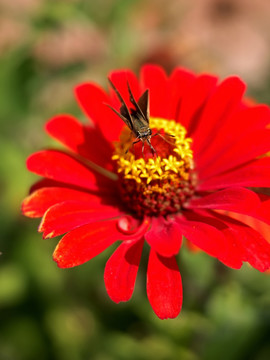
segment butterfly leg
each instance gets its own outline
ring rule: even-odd
[[[152,153],[153,156],[157,155],[157,153],[153,146],[152,145],[149,138],[146,139],[146,140],[151,149]]]
[[[134,140],[133,145],[141,141],[141,139],[139,139],[135,141]]]
[[[159,133],[154,134],[157,135],[159,135],[164,141],[171,145],[175,146],[175,144],[169,141],[162,135],[158,132]],[[174,135],[166,134],[167,135],[172,137],[176,137]]]

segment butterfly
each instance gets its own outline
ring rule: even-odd
[[[151,149],[153,156],[157,153],[151,143],[151,138],[154,136],[159,135],[162,139],[171,144],[175,145],[171,143],[158,132],[154,134],[149,126],[150,111],[149,110],[149,90],[147,89],[140,97],[137,102],[135,99],[130,87],[129,82],[127,82],[127,86],[129,94],[130,101],[134,107],[129,109],[126,103],[120,93],[115,86],[112,81],[108,77],[108,79],[118,98],[121,104],[119,112],[107,103],[106,105],[116,113],[124,122],[128,126],[135,138],[133,145],[141,141],[142,141],[142,152],[144,155],[144,143],[147,143]],[[168,135],[173,137],[173,135]],[[125,152],[127,153],[129,149]]]

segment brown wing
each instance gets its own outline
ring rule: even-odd
[[[143,112],[144,117],[148,124],[149,124],[149,119],[150,115],[149,108],[149,90],[147,89],[141,96],[138,101],[138,105],[141,110],[142,114]]]
[[[108,104],[105,104],[114,111],[126,124],[132,131],[134,130],[132,118],[129,110],[123,98],[115,86],[109,78],[108,79],[118,98],[121,103],[120,112],[119,112],[113,108],[113,107]]]
[[[129,83],[130,82],[127,82],[128,92],[129,90],[130,99],[131,103],[135,106],[136,110],[142,117],[144,119],[147,121],[143,112],[139,105],[136,101],[133,94],[132,93]]]

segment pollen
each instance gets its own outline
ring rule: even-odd
[[[144,145],[141,141],[133,145],[134,137],[128,128],[124,127],[120,137],[120,141],[115,143],[115,151],[112,158],[115,162],[117,171],[119,175],[119,186],[120,194],[126,206],[140,217],[147,215],[157,216],[170,214],[180,212],[183,204],[194,192],[194,176],[193,155],[191,147],[192,140],[187,135],[187,131],[181,124],[174,121],[158,118],[150,118],[150,122],[149,126],[152,131],[152,136],[150,140],[156,152],[157,153],[153,153],[146,141]]]

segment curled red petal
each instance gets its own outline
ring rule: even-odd
[[[195,208],[216,209],[227,210],[236,212],[240,213],[249,214],[255,213],[256,209],[260,206],[261,202],[257,194],[250,190],[244,188],[238,187],[221,190],[204,196],[200,198],[194,198],[190,200],[187,206],[189,208]]]
[[[147,293],[149,301],[156,315],[161,319],[174,318],[178,316],[181,310],[182,304],[182,282],[181,277],[175,257],[167,258],[157,254],[152,248],[150,251],[147,272]]]
[[[59,242],[54,252],[53,257],[54,260],[60,268],[68,268],[80,265],[88,261],[102,252],[118,240],[119,236],[116,226],[117,220],[111,220],[109,221],[100,221],[85,225],[75,229],[66,234]]]
[[[152,226],[150,230],[145,234],[145,238],[148,243],[156,252],[165,257],[170,257],[177,254],[179,252],[182,242],[182,237],[181,230],[178,224],[174,222],[167,222],[162,218],[152,218]]]
[[[266,208],[263,209],[267,212],[265,214],[261,213],[262,209],[258,209],[258,210],[254,216],[244,215],[242,214],[230,213],[227,215],[247,225],[255,230],[270,244],[270,203],[268,200],[268,204]],[[264,205],[264,203],[261,204]]]
[[[259,232],[253,229],[240,221],[230,218],[231,213],[228,213],[229,216],[223,215],[222,214],[216,215],[228,226],[231,233],[234,238],[235,246],[241,254],[242,260],[249,263],[253,267],[262,272],[267,271],[270,267],[270,244],[263,237]],[[240,220],[244,220],[244,218],[239,217]],[[234,251],[236,249],[231,249]]]
[[[101,166],[106,167],[111,163],[112,148],[102,135],[99,129],[81,124],[78,120],[70,115],[64,114],[53,117],[46,125],[46,130],[49,134],[51,136],[59,141],[76,153],[88,159]]]
[[[48,209],[44,215],[40,224],[39,228],[39,232],[43,232],[43,238],[51,238],[56,236],[61,235],[77,227],[94,222],[99,220],[112,218],[120,215],[120,212],[118,208],[110,206],[106,206],[96,203],[97,204],[90,203],[83,201],[74,200],[72,201],[67,201],[60,203],[56,204]]]
[[[107,262],[105,267],[104,278],[106,289],[109,296],[114,302],[118,303],[122,301],[128,301],[131,297],[133,293],[134,288],[142,252],[143,246],[143,241],[125,241],[119,246]]]
[[[246,227],[238,227],[237,232],[238,232],[237,237],[238,241],[243,249],[245,256],[245,260],[253,267],[262,272],[267,271],[270,267],[270,245],[258,232],[253,229]]]

